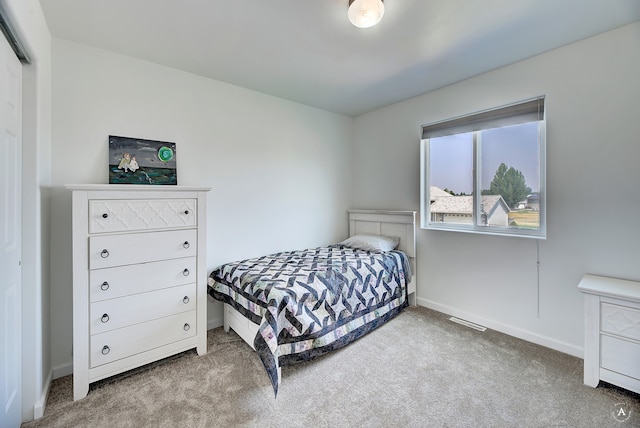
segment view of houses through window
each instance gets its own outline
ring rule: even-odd
[[[433,136],[423,139],[423,210],[427,215],[423,219],[423,227],[480,232],[538,236],[544,236],[541,212],[541,194],[544,184],[543,176],[544,130],[539,119],[525,122],[441,136]]]

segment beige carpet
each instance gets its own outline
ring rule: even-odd
[[[445,315],[423,308],[410,308],[389,323],[347,347],[319,359],[285,368],[278,397],[274,398],[272,388],[258,356],[234,333],[227,334],[220,328],[209,331],[208,353],[200,357],[193,351],[93,385],[87,398],[72,402],[72,381],[70,376],[53,381],[44,417],[23,427],[332,427],[619,427],[640,427],[640,396],[603,383],[595,389],[582,385],[582,360],[489,330],[481,332],[450,322]],[[624,421],[619,411],[621,403],[628,418]]]

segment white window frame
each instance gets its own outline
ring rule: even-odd
[[[421,141],[421,228],[426,229],[529,238],[546,239],[546,118],[545,97],[541,96],[511,104],[422,126]],[[540,224],[538,229],[531,229],[485,225],[478,224],[481,214],[481,186],[482,160],[480,155],[482,147],[480,132],[484,130],[505,126],[520,124],[538,121],[539,167],[539,216]],[[473,201],[472,224],[447,223],[431,221],[429,168],[430,162],[430,138],[465,133],[473,131]]]

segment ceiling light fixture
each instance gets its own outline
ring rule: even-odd
[[[348,17],[351,23],[358,28],[368,28],[377,24],[382,18],[384,14],[384,7],[383,0],[349,0]]]

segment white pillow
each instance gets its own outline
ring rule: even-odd
[[[378,253],[390,251],[396,248],[399,244],[400,238],[380,235],[355,235],[339,243],[339,245],[343,245],[351,248],[365,250]]]

